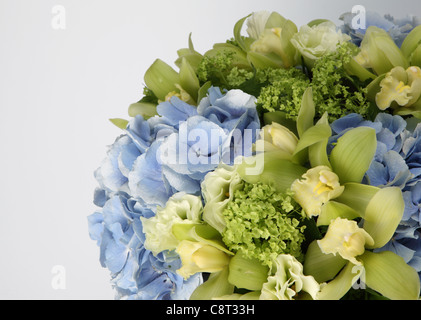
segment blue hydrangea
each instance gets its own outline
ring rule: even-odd
[[[341,25],[342,32],[351,36],[351,41],[355,44],[359,46],[365,34],[367,28],[371,26],[375,26],[388,32],[399,48],[400,47],[405,38],[412,29],[421,24],[421,20],[419,17],[411,16],[407,16],[403,18],[397,19],[389,15],[382,16],[376,12],[368,11],[366,13],[366,29],[354,29],[352,25],[352,21],[354,17],[354,14],[350,12],[344,14],[339,18],[344,21],[342,27]]]
[[[99,209],[88,218],[90,237],[96,241],[100,249],[100,261],[102,266],[110,270],[112,284],[116,291],[116,299],[188,299],[195,288],[203,282],[200,274],[191,277],[186,281],[175,272],[182,266],[179,257],[173,252],[162,252],[156,256],[144,248],[145,237],[140,217],[150,218],[155,215],[157,206],[164,206],[170,197],[177,192],[200,194],[200,184],[206,174],[217,167],[221,161],[232,162],[235,157],[251,151],[252,145],[255,141],[260,124],[255,104],[255,98],[239,90],[223,92],[213,86],[197,108],[186,103],[175,97],[156,106],[158,115],[146,120],[139,115],[131,119],[124,133],[109,147],[105,158],[94,174],[99,186],[94,191],[94,202]],[[167,161],[175,155],[176,162]],[[247,139],[245,131],[252,131]],[[219,139],[212,139],[212,134],[216,135]],[[183,157],[187,158],[187,162],[180,161]]]
[[[140,217],[148,218],[154,215],[152,211],[124,193],[119,192],[110,197],[101,210],[88,217],[90,234],[91,238],[97,241],[100,251],[100,261],[102,266],[109,269],[111,273],[111,282],[116,291],[116,298],[121,299],[172,299],[177,298],[186,299],[201,282],[200,276],[184,281],[182,277],[176,274],[176,270],[180,265],[179,259],[166,253],[162,253],[156,257],[144,248],[145,237],[143,233]]]
[[[376,251],[390,250],[403,257],[406,262],[417,270],[421,274],[421,239],[420,235],[421,223],[421,124],[418,124],[414,130],[408,130],[407,122],[401,117],[388,114],[380,113],[373,122],[365,120],[359,114],[351,114],[335,121],[331,124],[333,135],[330,140],[330,151],[337,139],[350,129],[361,126],[367,126],[376,129],[377,145],[376,154],[366,174],[364,182],[368,184],[380,187],[395,186],[402,189],[405,203],[405,209],[403,217],[391,241]]]
[[[221,161],[232,164],[235,157],[250,153],[260,127],[260,123],[255,104],[255,98],[239,90],[233,90],[223,93],[217,87],[211,87],[207,96],[200,103],[197,109],[173,96],[170,101],[159,105],[157,110],[163,121],[173,126],[171,131],[165,129],[163,134],[159,131],[155,140],[147,151],[137,159],[130,173],[129,185],[132,194],[154,207],[158,205],[163,206],[170,197],[177,192],[183,192],[200,195],[200,185],[206,174],[216,168]]]

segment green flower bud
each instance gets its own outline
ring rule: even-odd
[[[296,148],[298,141],[298,139],[294,133],[287,128],[277,123],[274,122],[270,125],[264,126],[260,132],[260,138],[256,142],[256,151],[263,151],[261,152],[270,151],[274,151],[281,150],[288,154],[292,156]]]

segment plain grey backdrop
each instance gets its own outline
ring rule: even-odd
[[[178,49],[186,47],[190,31],[197,51],[203,53],[215,44],[231,38],[235,22],[250,13],[261,10],[276,11],[295,22],[298,27],[316,18],[326,18],[338,23],[338,17],[356,5],[363,5],[368,9],[401,17],[407,14],[421,15],[420,0],[327,1],[281,0],[162,0],[146,1],[124,0],[0,0],[0,216],[0,299],[113,299],[114,295],[109,283],[109,272],[100,267],[98,247],[88,236],[87,217],[96,209],[91,200],[96,183],[92,174],[105,155],[106,147],[122,132],[109,122],[109,118],[128,118],[127,111],[128,105],[142,98],[143,74],[157,57],[172,65]],[[57,7],[65,10],[65,29],[56,29]]]

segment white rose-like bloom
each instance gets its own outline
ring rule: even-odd
[[[266,24],[271,14],[270,12],[266,11],[261,11],[257,12],[254,12],[247,20],[247,30],[246,30],[248,34],[251,38],[258,39],[261,34],[265,29]]]
[[[288,254],[280,254],[275,260],[269,276],[268,281],[264,283],[261,291],[260,300],[293,300],[302,291],[307,293],[315,300],[320,289],[319,283],[311,276],[307,276],[303,274],[303,265],[295,258]]]
[[[298,49],[311,68],[314,64],[314,61],[329,53],[335,52],[338,44],[348,41],[351,39],[348,35],[342,33],[341,30],[337,30],[336,26],[332,21],[327,21],[313,26],[303,25],[298,32],[292,37],[291,42],[297,50]]]

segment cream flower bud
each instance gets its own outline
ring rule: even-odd
[[[260,133],[260,139],[256,141],[256,151],[275,151],[282,150],[291,155],[293,154],[295,150],[298,143],[298,139],[294,133],[287,128],[277,123],[273,122],[271,125],[267,125],[263,127]]]
[[[182,267],[176,271],[185,279],[188,279],[192,275],[199,272],[207,272],[211,273],[220,271],[229,264],[230,258],[226,253],[206,243],[183,240],[179,244],[176,250],[180,257],[182,262]]]
[[[374,244],[374,240],[365,230],[359,227],[356,222],[352,220],[338,218],[332,221],[324,238],[317,241],[318,244],[322,252],[326,254],[332,254],[336,255],[338,253],[343,258],[351,262],[356,265],[361,265],[362,263],[355,258],[364,253],[366,244],[370,246]]]
[[[302,180],[298,179],[293,182],[291,188],[294,193],[294,199],[299,203],[306,213],[308,217],[320,215],[322,205],[330,200],[340,196],[345,188],[340,185],[338,176],[328,167],[324,166],[317,166],[317,167],[310,169],[302,176]]]

